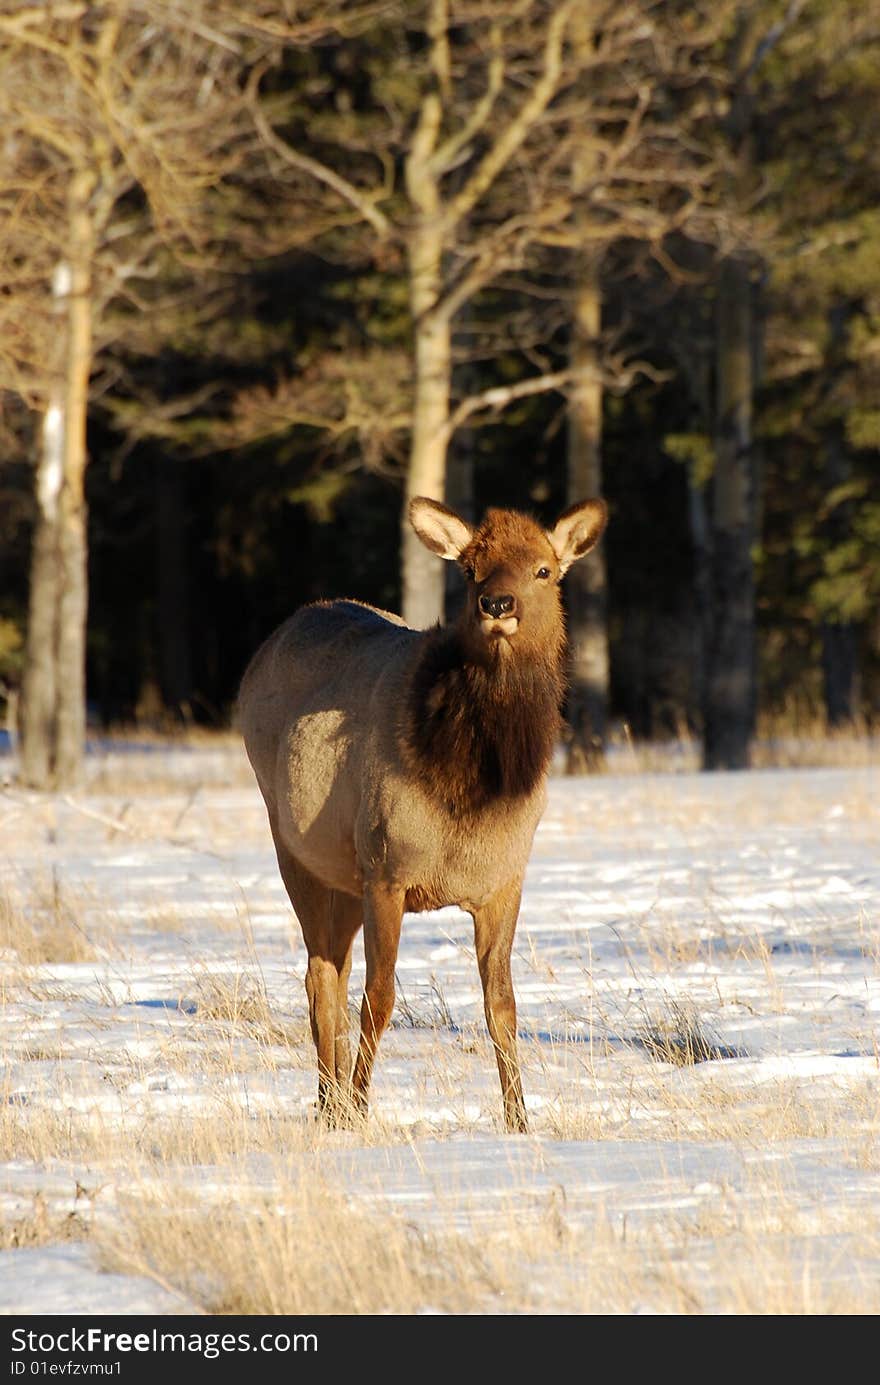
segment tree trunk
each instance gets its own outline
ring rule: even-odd
[[[606,734],[609,674],[607,623],[607,583],[604,553],[601,544],[571,569],[567,579],[567,604],[570,651],[570,687],[568,713],[571,735],[567,760],[567,773],[581,773],[602,767]],[[568,429],[567,488],[569,504],[601,495],[602,488],[601,449],[603,389],[598,375],[602,304],[599,273],[601,256],[593,251],[583,251],[579,258],[574,294],[570,363],[576,379],[569,396]]]
[[[95,181],[90,170],[79,170],[72,178],[70,200],[69,250],[71,270],[71,285],[69,297],[64,476],[60,497],[59,588],[56,785],[69,788],[81,778],[85,748],[86,722],[86,637],[88,594],[87,551],[87,512],[84,483],[87,460],[86,436],[89,386],[93,356],[91,287],[94,234],[89,204]]]
[[[36,478],[37,516],[32,547],[29,617],[21,711],[22,738],[21,774],[25,783],[45,789],[71,787],[82,773],[85,736],[85,640],[87,605],[87,520],[84,488],[88,391],[92,360],[91,275],[94,237],[89,204],[94,185],[93,174],[80,169],[70,180],[67,260],[57,268],[53,283],[53,293],[60,320],[52,388],[43,427],[42,451]]]
[[[51,388],[50,399],[43,421],[40,454],[37,461],[35,481],[36,512],[31,547],[28,620],[20,704],[20,777],[27,786],[44,790],[53,786],[56,738],[56,662],[58,599],[58,512],[63,473],[64,424],[64,385],[59,378]],[[52,288],[57,306],[66,293],[70,275],[66,265],[57,266]],[[66,334],[60,323],[56,342],[61,350]]]
[[[708,647],[704,715],[704,769],[739,769],[748,767],[755,706],[755,635],[753,559],[755,499],[754,495],[753,398],[753,287],[745,257],[729,257],[720,266],[717,306],[717,412],[712,524],[711,634]]]
[[[458,514],[472,524],[475,520],[474,467],[474,439],[472,430],[464,429],[457,436],[449,451],[447,462],[446,491],[446,503]],[[454,563],[444,562],[443,567],[444,581],[444,606],[447,623],[451,622],[459,612],[463,600],[465,588],[461,573]]]
[[[159,631],[158,636],[163,704],[185,720],[189,719],[193,684],[189,614],[185,501],[181,461],[161,457],[157,463],[157,570]]]
[[[822,665],[827,725],[834,730],[851,725],[857,713],[858,657],[858,644],[856,630],[852,623],[834,624],[824,621],[821,628],[822,640]]]
[[[694,461],[688,461],[687,468],[689,527],[693,556],[693,595],[694,599],[695,655],[692,683],[692,705],[702,710],[707,706],[707,666],[712,627],[712,585],[711,530],[707,506],[708,486],[705,479],[699,476]]]
[[[410,245],[410,296],[415,338],[415,368],[413,429],[402,526],[402,583],[404,620],[414,628],[423,628],[442,620],[444,599],[444,575],[441,563],[423,547],[408,522],[409,501],[419,494],[441,501],[445,498],[447,448],[446,426],[448,422],[451,381],[451,326],[446,314],[436,311],[441,283],[442,235],[431,222],[424,221],[414,231]]]
[[[856,626],[851,621],[827,619],[821,625],[823,683],[827,725],[831,728],[840,728],[852,723],[857,713],[858,699],[858,640]],[[825,462],[825,478],[827,490],[830,494],[850,479],[851,468],[841,427],[833,426],[826,443]],[[825,540],[829,551],[845,543],[851,532],[853,507],[851,501],[835,504],[828,515],[823,526]],[[844,336],[845,320],[842,311],[830,313],[831,342],[841,351]]]
[[[601,457],[603,390],[599,375],[599,343],[602,326],[601,265],[604,250],[591,239],[590,186],[597,173],[597,156],[591,128],[586,127],[575,146],[571,168],[571,184],[575,208],[574,219],[582,239],[575,256],[573,278],[570,365],[575,379],[568,398],[567,456],[567,496],[569,504],[602,495]],[[566,769],[570,775],[600,769],[604,761],[609,687],[609,656],[607,630],[607,578],[603,544],[599,545],[571,569],[566,581],[570,666],[568,713],[570,736]],[[596,41],[596,17],[591,6],[584,5],[575,10],[571,22],[572,41],[587,73]],[[581,78],[584,98],[591,100],[586,78]]]

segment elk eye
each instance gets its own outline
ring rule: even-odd
[[[536,577],[539,579],[546,580],[551,576],[551,572],[549,568],[543,565],[536,573]]]

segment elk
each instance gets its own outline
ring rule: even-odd
[[[511,976],[511,955],[525,868],[546,797],[546,777],[559,729],[565,681],[565,635],[559,583],[569,566],[597,544],[608,518],[603,500],[588,500],[566,509],[550,532],[520,512],[491,508],[477,528],[437,501],[418,496],[410,503],[409,520],[427,549],[458,564],[467,582],[466,599],[455,624],[416,632],[395,615],[353,600],[322,601],[302,607],[264,642],[245,672],[239,698],[239,727],[266,806],[280,873],[302,930],[308,956],[306,991],[318,1067],[318,1110],[329,1124],[348,1124],[367,1113],[369,1085],[378,1044],[393,1012],[396,965],[403,915],[456,904],[472,915],[487,1026],[495,1049],[507,1130],[528,1129],[516,1045],[516,1008]],[[363,925],[366,974],[357,1053],[352,1073],[348,1033],[347,997],[353,941]]]

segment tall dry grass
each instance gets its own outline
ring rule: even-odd
[[[58,963],[73,963],[96,960],[109,935],[106,927],[94,927],[85,923],[85,900],[59,878],[57,870],[40,874],[28,882],[6,881],[0,890],[0,950],[12,954],[25,966]]]
[[[426,1310],[459,1313],[497,1310],[512,1291],[521,1298],[523,1287],[514,1268],[504,1274],[475,1241],[459,1235],[437,1235],[392,1215],[365,1208],[318,1181],[282,1185],[268,1197],[233,1206],[206,1207],[184,1189],[163,1191],[162,1196],[123,1198],[117,1226],[98,1233],[102,1256],[109,1269],[149,1276],[210,1313],[257,1315],[344,1315],[411,1314]]]
[[[813,707],[803,707],[793,703],[784,708],[760,714],[751,747],[752,768],[856,768],[880,765],[880,736],[875,726],[861,715],[843,728],[829,728],[823,715]],[[605,769],[615,774],[668,773],[694,772],[702,767],[702,747],[700,739],[683,723],[674,737],[660,741],[636,740],[625,722],[613,726],[609,736]]]
[[[206,1205],[190,1188],[171,1187],[122,1199],[117,1221],[96,1226],[95,1237],[106,1268],[148,1276],[207,1313],[259,1315],[472,1313],[625,1314],[637,1313],[786,1315],[876,1313],[880,1307],[880,1220],[876,1208],[861,1206],[842,1214],[788,1186],[778,1171],[747,1176],[742,1187],[706,1185],[667,1212],[650,1216],[633,1197],[633,1212],[603,1206],[601,1198],[589,1207],[569,1208],[563,1189],[549,1191],[537,1202],[515,1190],[483,1207],[463,1226],[436,1214],[432,1227],[402,1217],[376,1187],[354,1195],[328,1186],[319,1175],[294,1180],[277,1173],[272,1193],[242,1194]]]

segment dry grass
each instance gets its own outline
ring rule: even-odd
[[[784,708],[759,714],[753,760],[754,767],[857,767],[880,764],[880,740],[876,729],[866,717],[859,715],[848,725],[837,729],[828,727],[824,714],[811,703],[802,704],[792,699]]]
[[[526,1087],[535,1104],[532,1138],[501,1143],[497,1079],[472,964],[468,993],[460,966],[403,970],[396,1017],[379,1054],[371,1122],[353,1131],[328,1131],[314,1118],[315,1060],[300,981],[292,977],[281,924],[288,911],[273,876],[239,891],[223,875],[224,843],[264,842],[262,808],[245,797],[182,792],[177,779],[173,795],[64,804],[52,824],[42,801],[14,800],[35,863],[48,830],[76,841],[80,860],[118,844],[147,860],[155,840],[164,852],[154,884],[136,881],[123,911],[76,895],[44,874],[26,891],[13,882],[0,906],[2,1032],[11,1076],[0,1096],[0,1187],[15,1210],[0,1234],[0,1249],[99,1235],[109,1265],[150,1275],[211,1313],[415,1313],[421,1311],[551,1313],[873,1313],[880,1310],[880,1228],[864,1209],[880,1159],[876,1077],[866,1070],[872,1020],[854,1017],[852,1049],[860,1076],[825,1076],[743,1061],[719,1042],[714,1025],[770,1056],[770,1015],[805,1026],[813,1013],[816,1052],[828,1054],[822,998],[835,988],[835,911],[810,904],[811,943],[793,960],[813,975],[817,990],[806,994],[774,939],[798,936],[799,911],[736,919],[735,906],[706,875],[699,922],[667,905],[682,885],[672,874],[602,954],[585,956],[582,983],[551,971],[538,928],[518,954],[534,985],[521,1010],[559,1026],[550,1041],[539,1025],[521,1044]],[[692,792],[668,802],[668,780],[610,786],[624,816],[597,816],[596,833],[631,836],[632,847],[671,823],[695,849],[726,831],[714,805]],[[830,807],[822,785],[754,799],[746,778],[727,806],[772,853],[777,820],[823,823]],[[877,811],[856,776],[831,825],[876,832]],[[865,909],[853,937],[869,987],[874,984],[880,946],[874,913]],[[596,1150],[561,1149],[550,1140],[605,1142],[593,1184],[586,1169]],[[640,1141],[646,1181],[617,1162]],[[570,1014],[542,996],[558,983],[569,988]],[[123,954],[124,928],[141,944],[147,919],[147,953]],[[202,889],[189,888],[212,856],[222,864]],[[718,1165],[733,1170],[730,1187],[708,1187]],[[161,935],[164,927],[186,939],[190,959]],[[191,1004],[163,1011],[164,995],[184,995]],[[153,953],[159,959],[161,990],[149,988]],[[778,1057],[794,1051],[782,1028]],[[64,960],[87,965],[53,971]]]
[[[316,1181],[284,1186],[263,1201],[244,1206],[205,1207],[184,1191],[165,1190],[160,1198],[140,1197],[123,1201],[118,1229],[102,1236],[104,1263],[113,1270],[149,1276],[212,1314],[272,1315],[331,1314],[413,1314],[425,1309],[449,1313],[494,1311],[512,1291],[522,1303],[524,1287],[513,1272],[503,1278],[475,1243],[459,1236],[436,1236],[394,1216],[365,1210]]]
[[[26,1215],[14,1217],[5,1222],[0,1221],[0,1251],[36,1247],[72,1240],[82,1240],[88,1233],[88,1227],[77,1212],[59,1213],[51,1210],[43,1196],[37,1195],[33,1200],[31,1209]]]
[[[210,972],[203,972],[197,976],[194,997],[194,1019],[202,1023],[243,1031],[263,1045],[279,1045],[287,1047],[300,1047],[309,1036],[308,1024],[304,1023],[295,1024],[279,1020],[273,1010],[262,975],[249,971],[237,971],[226,975]]]
[[[838,1162],[841,1130],[852,1136],[852,1166],[866,1172],[876,1167],[879,1129],[874,1085],[819,1096],[803,1081],[738,1084],[725,1079],[724,1064],[656,1065],[636,1048],[600,1063],[591,1105],[561,1076],[558,1097],[536,1122],[536,1134],[560,1139],[714,1143],[729,1150],[760,1155],[769,1144],[779,1151],[771,1163],[757,1165],[742,1186],[672,1193],[670,1213],[649,1211],[635,1184],[631,1195],[639,1214],[606,1213],[583,1189],[569,1207],[564,1187],[540,1191],[511,1184],[501,1196],[448,1187],[419,1210],[417,1226],[386,1201],[388,1179],[375,1169],[350,1197],[326,1182],[329,1159],[356,1170],[364,1147],[408,1143],[411,1133],[375,1118],[358,1132],[330,1132],[311,1117],[278,1115],[278,1108],[245,1107],[218,1088],[211,1112],[132,1112],[128,1117],[7,1102],[0,1107],[0,1159],[52,1168],[55,1184],[65,1162],[84,1197],[75,1217],[46,1203],[7,1225],[0,1246],[43,1244],[87,1233],[98,1240],[107,1268],[148,1276],[209,1313],[241,1314],[477,1312],[577,1313],[875,1313],[880,1307],[880,1242],[876,1212],[866,1217],[863,1204],[805,1203],[803,1185],[784,1186],[798,1139],[828,1142],[829,1158]],[[836,1238],[832,1259],[850,1267],[839,1283],[827,1261],[829,1239]],[[446,1062],[449,1040],[431,1050],[431,1063]],[[560,1043],[555,1058],[572,1057]]]
[[[692,1005],[676,1000],[669,1000],[660,1014],[650,1018],[636,1033],[635,1042],[658,1061],[681,1067],[687,1067],[704,1062],[738,1056],[719,1042]]]
[[[0,950],[14,954],[24,966],[94,961],[100,954],[100,944],[106,945],[108,931],[105,926],[94,927],[85,923],[86,900],[61,881],[54,871],[29,883],[27,887],[14,883],[5,885],[0,896]]]
[[[859,1225],[835,1226],[830,1218],[824,1235],[816,1235],[816,1207],[787,1217],[782,1226],[775,1209],[784,1190],[765,1188],[743,1191],[721,1190],[690,1211],[640,1223],[639,1218],[602,1218],[591,1232],[588,1246],[576,1243],[571,1254],[581,1260],[583,1278],[563,1311],[586,1313],[661,1313],[683,1315],[725,1314],[771,1316],[876,1314],[880,1305],[880,1231],[875,1214],[862,1212]]]
[[[832,1142],[843,1128],[854,1139],[859,1135],[867,1139],[880,1128],[876,1107],[876,1094],[868,1083],[836,1093],[813,1091],[807,1081],[777,1080],[746,1086],[726,1081],[722,1069],[709,1080],[690,1089],[660,1084],[654,1091],[655,1115],[664,1128],[656,1137],[675,1141],[720,1142],[741,1151],[762,1151],[769,1146],[791,1145],[800,1140]],[[838,1159],[838,1149],[832,1157]]]
[[[866,767],[880,765],[880,737],[867,719],[859,717],[847,728],[829,729],[822,715],[813,710],[792,706],[779,712],[761,714],[751,748],[752,768],[801,768]],[[634,740],[627,724],[623,723],[613,729],[609,738],[606,768],[616,774],[677,773],[698,771],[702,763],[701,740],[682,725],[676,736],[665,741],[649,742]]]
[[[182,1169],[242,1166],[256,1156],[318,1155],[325,1149],[375,1147],[409,1143],[412,1132],[375,1114],[355,1133],[330,1130],[317,1118],[315,1108],[285,1110],[281,1101],[259,1102],[218,1080],[204,1096],[197,1111],[184,1106],[165,1112],[155,1109],[148,1098],[129,1102],[129,1109],[78,1108],[71,1094],[59,1090],[48,1100],[0,1094],[0,1163],[28,1163],[37,1167],[88,1168],[91,1176],[125,1184],[134,1169],[162,1178]],[[108,1072],[108,1090],[113,1086],[112,1073]]]
[[[247,759],[240,736],[234,731],[209,732],[198,728],[191,728],[173,735],[145,730],[132,732],[122,731],[106,739],[102,752],[88,757],[86,767],[88,789],[91,794],[150,796],[187,790],[197,792],[203,788],[255,787],[253,772]],[[181,752],[172,757],[166,752],[175,751]]]
[[[241,750],[241,737],[233,727],[210,727],[190,722],[183,724],[169,717],[167,723],[161,726],[132,723],[114,723],[105,732],[102,738],[108,753],[132,753],[132,747],[139,747],[146,751],[154,750],[158,744],[165,749]]]
[[[31,1102],[15,1093],[5,1092],[0,1103],[0,1159],[3,1163],[24,1162],[43,1167],[52,1160],[67,1161],[112,1159],[114,1148],[118,1143],[110,1124],[70,1108],[60,1109]]]
[[[515,1193],[476,1211],[465,1232],[426,1229],[404,1220],[377,1192],[351,1198],[313,1177],[293,1180],[277,1171],[271,1197],[236,1191],[236,1205],[208,1206],[189,1189],[169,1187],[122,1200],[121,1217],[111,1226],[97,1225],[96,1236],[107,1269],[148,1276],[208,1313],[256,1315],[303,1314],[529,1313],[614,1314],[649,1313],[774,1315],[876,1313],[880,1307],[880,1224],[875,1208],[828,1209],[783,1186],[778,1174],[747,1179],[744,1187],[709,1187],[684,1200],[681,1209],[656,1216],[567,1207],[564,1190],[553,1190],[536,1206]]]

